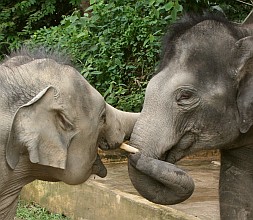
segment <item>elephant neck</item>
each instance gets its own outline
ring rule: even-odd
[[[8,167],[7,163],[4,163],[7,165],[1,164],[0,192],[0,219],[3,220],[7,220],[14,219],[16,212],[17,205],[19,196],[22,189],[25,185],[35,180],[35,178],[31,173],[30,165],[27,162],[26,156],[22,155],[20,159],[19,163],[15,169],[13,171],[12,169]]]
[[[232,147],[229,147],[234,149],[245,148],[253,149],[253,127],[251,127],[249,131],[247,133],[241,134],[238,138],[234,143]]]
[[[253,175],[253,165],[252,161],[253,149],[252,145],[228,150],[221,150],[221,157],[220,180],[219,189],[220,211],[221,219],[253,219],[253,210],[252,206],[253,202],[253,197],[249,195],[253,190],[253,185],[252,181]]]
[[[221,150],[221,162],[223,166],[224,162],[226,165],[230,164],[239,169],[243,171],[249,170],[252,171],[253,169],[252,157],[253,153],[253,145],[248,145],[246,146],[237,148],[226,150]]]
[[[15,191],[10,193],[10,191],[8,190],[6,190],[0,193],[0,219],[3,220],[7,220],[14,219],[16,212],[18,201],[19,196],[21,189]]]
[[[8,181],[3,185],[1,185],[0,192],[0,219],[3,220],[7,220],[14,219],[16,212],[19,196],[22,189],[25,184],[21,184],[18,180],[13,180]],[[31,180],[27,182],[31,182],[33,180]]]

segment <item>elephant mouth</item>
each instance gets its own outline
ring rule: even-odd
[[[190,154],[194,151],[194,143],[196,142],[196,138],[194,134],[192,133],[186,133],[178,142],[178,143],[172,146],[167,148],[168,150],[158,159],[174,164],[178,161]]]
[[[157,154],[157,159],[163,161],[173,164],[175,164],[175,163],[183,158],[188,155],[191,154],[194,148],[194,143],[196,142],[196,138],[194,134],[189,132],[184,135],[183,136],[178,142],[165,148],[169,150],[167,150],[162,154],[159,157]],[[122,149],[130,153],[134,154],[142,151],[126,143],[122,143],[120,147]]]
[[[160,160],[173,164],[174,164],[183,158],[191,153],[191,147],[192,149],[191,144],[187,149],[181,150],[180,151],[180,147],[174,146],[176,147],[173,147],[169,150],[164,153],[159,159]]]
[[[174,164],[185,156],[186,153],[187,155],[187,151],[190,151],[191,150],[189,149],[183,152],[180,154],[174,154],[173,152],[177,150],[177,146],[173,147],[169,150],[167,151],[159,158],[157,159],[159,160],[171,163],[172,164]],[[127,151],[128,153],[135,154],[140,152],[139,149],[136,148],[129,145],[125,143],[122,143],[120,147],[123,150]],[[190,146],[188,147],[190,148]]]
[[[95,161],[92,167],[92,174],[96,174],[98,176],[102,178],[106,177],[107,173],[107,169],[106,168],[102,162],[99,155],[97,154],[96,160]]]

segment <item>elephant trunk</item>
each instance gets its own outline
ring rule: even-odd
[[[125,140],[129,139],[133,130],[135,124],[137,120],[140,115],[140,113],[127,112],[119,110],[111,106],[107,105],[108,106],[114,110],[116,115],[116,120],[119,120],[120,126],[120,127],[124,133],[125,134],[124,139]]]
[[[130,136],[132,132],[136,121],[140,114],[139,113],[135,113],[120,111],[108,104],[106,104],[106,126],[104,126],[101,139],[99,142],[99,147],[104,150],[113,149],[120,147],[121,143],[125,141],[130,139]]]
[[[191,196],[194,190],[194,183],[191,177],[187,175],[187,173],[182,170],[178,168],[173,164],[163,161],[148,157],[138,152],[138,153],[129,155],[129,162],[128,167],[129,175],[133,185],[140,194],[147,199],[155,203],[166,205],[170,205],[179,203],[185,200]]]

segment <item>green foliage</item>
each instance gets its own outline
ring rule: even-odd
[[[229,0],[195,0],[189,1],[185,0],[181,0],[181,4],[183,5],[185,11],[202,12],[203,10],[207,10],[212,11],[217,10],[222,12],[227,16],[229,20],[240,22],[242,22],[249,13],[253,8],[253,5],[251,0],[237,0],[233,1]]]
[[[133,0],[123,1],[119,0],[108,1],[102,0],[94,0],[90,1],[91,5],[81,17],[79,13],[75,13],[70,16],[65,16],[60,25],[49,28],[43,28],[35,32],[29,42],[30,45],[35,45],[42,44],[50,47],[63,48],[70,52],[74,61],[80,68],[81,72],[96,89],[98,89],[108,103],[120,109],[131,111],[140,111],[142,104],[146,85],[159,59],[161,37],[164,33],[166,28],[171,22],[176,20],[177,14],[182,11],[182,7],[177,0],[170,1],[162,0],[137,1]]]
[[[70,1],[66,0],[11,0],[13,1],[5,0],[1,0],[0,3],[0,51],[1,55],[8,54],[10,50],[18,48],[22,44],[23,40],[29,38],[30,35],[34,33],[34,31],[42,27],[48,27],[59,24],[63,14],[67,15],[72,13],[81,0],[74,0]]]
[[[228,19],[233,21],[242,22],[253,8],[253,5],[251,0],[239,1],[234,1],[232,5],[231,2],[232,1],[224,0],[216,0],[216,4],[220,6],[220,7],[224,13],[228,18]]]
[[[22,200],[20,200],[18,204],[17,215],[15,215],[19,218],[27,220],[70,220],[70,219],[62,215],[58,214],[53,214],[49,212],[45,209],[34,203],[28,203]]]
[[[130,111],[140,111],[143,103],[145,88],[159,61],[160,43],[168,25],[173,22],[184,12],[192,11],[200,12],[204,9],[223,11],[231,20],[242,21],[253,7],[236,1],[206,0],[194,0],[190,1],[184,0],[109,0],[39,0],[1,0],[0,5],[0,53],[5,54],[11,50],[19,47],[24,42],[31,47],[43,46],[65,50],[71,55],[73,63],[78,67],[81,73],[105,98],[107,102],[120,109]],[[85,6],[84,12],[74,9],[79,8],[80,3]]]

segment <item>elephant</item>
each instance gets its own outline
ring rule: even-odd
[[[98,155],[98,147],[102,149],[113,149],[120,146],[123,141],[129,139],[134,125],[139,114],[121,111],[107,104],[101,94],[87,82],[79,72],[54,52],[45,53],[39,50],[32,51],[23,49],[8,58],[0,64],[0,111],[1,115],[0,130],[0,171],[1,175],[0,182],[0,219],[5,220],[14,219],[19,195],[23,186],[37,179],[48,181],[62,181],[67,184],[73,185],[85,182],[92,173],[101,177],[105,177],[107,172]]]
[[[133,185],[142,196],[155,203],[166,205],[172,205],[182,202],[191,196],[194,190],[194,180],[185,172],[174,164],[184,157],[202,150],[220,149],[221,161],[219,187],[220,216],[222,220],[245,219],[253,219],[253,153],[253,30],[250,24],[237,24],[229,21],[223,16],[213,13],[206,13],[199,15],[185,15],[177,22],[169,27],[169,31],[164,38],[160,62],[156,72],[147,85],[143,108],[131,135],[129,145],[137,149],[135,153],[129,155],[128,166],[129,176]]]

